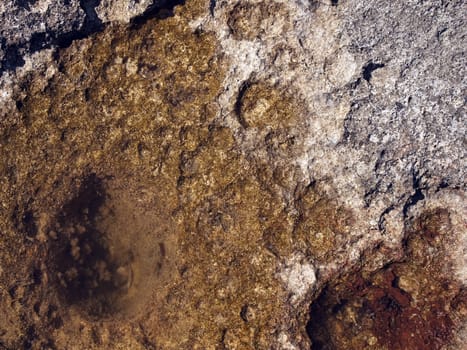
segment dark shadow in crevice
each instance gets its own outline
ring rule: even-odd
[[[84,10],[86,14],[83,26],[83,33],[88,35],[95,32],[102,30],[104,26],[101,20],[98,16],[95,9],[97,7],[100,5],[100,0],[80,0],[80,7]]]
[[[414,206],[419,202],[425,199],[425,197],[422,191],[427,189],[427,187],[422,187],[421,185],[421,181],[423,177],[423,175],[419,175],[417,171],[413,169],[412,174],[412,186],[414,191],[412,195],[409,197],[404,205],[402,212],[405,219],[408,215],[409,209]]]
[[[252,86],[252,82],[250,80],[246,80],[241,84],[238,91],[237,98],[234,105],[234,111],[238,121],[242,127],[246,129],[248,127],[247,123],[243,117],[242,112],[243,104],[243,100],[245,95],[248,90]]]
[[[18,67],[24,66],[25,62],[21,54],[21,46],[17,45],[8,45],[4,50],[2,46],[2,48],[5,53],[2,61],[1,62],[0,75],[5,71],[10,71],[14,70]]]
[[[135,17],[131,20],[130,25],[132,29],[138,29],[143,25],[149,20],[154,18],[161,19],[165,19],[174,16],[174,10],[176,6],[183,5],[185,4],[185,0],[156,0],[153,4],[148,7],[143,14]]]
[[[210,0],[209,7],[209,11],[212,17],[214,17],[215,9],[217,4],[216,0]]]
[[[2,41],[2,48],[6,54],[1,62],[0,75],[7,71],[13,71],[20,67],[24,66],[25,62],[23,57],[27,54],[32,54],[41,50],[54,47],[61,48],[69,47],[73,41],[83,39],[94,33],[102,31],[105,26],[98,17],[95,8],[100,4],[100,0],[80,0],[80,6],[85,13],[84,23],[79,29],[64,33],[61,33],[55,30],[47,30],[43,32],[39,32],[33,33],[29,41],[11,45],[6,45],[4,38]]]
[[[37,0],[14,0],[14,4],[19,7],[25,9],[29,11],[31,10],[30,5],[35,5],[33,4],[37,2]]]
[[[33,33],[29,41],[17,44],[7,45],[5,39],[1,37],[1,49],[5,53],[3,58],[0,62],[0,75],[7,71],[13,71],[25,64],[24,56],[28,54],[32,54],[41,50],[52,48],[67,48],[76,40],[81,40],[104,30],[105,25],[98,16],[95,9],[100,4],[100,0],[80,0],[80,6],[85,13],[84,23],[79,29],[64,33],[54,30],[47,30],[44,32]],[[144,13],[134,18],[130,23],[130,28],[137,28],[144,24],[148,19],[155,18],[164,19],[173,16],[175,6],[185,4],[185,0],[155,0],[153,4],[149,6]],[[26,5],[28,5],[28,0],[24,0]]]
[[[362,75],[364,79],[369,83],[372,77],[372,73],[376,70],[384,67],[386,66],[382,63],[375,63],[371,61],[370,60],[362,69]]]
[[[312,350],[329,350],[334,349],[331,335],[327,327],[328,309],[327,309],[329,302],[329,287],[325,287],[315,301],[311,304],[310,311],[310,319],[306,326],[307,333],[312,343]],[[337,304],[332,308],[332,314],[336,315],[339,310]]]

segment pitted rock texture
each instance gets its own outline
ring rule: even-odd
[[[18,67],[23,67],[29,59],[30,55],[47,48],[66,47],[74,40],[82,39],[91,34],[102,30],[105,23],[114,22],[127,23],[138,16],[149,17],[157,15],[161,9],[163,16],[171,15],[174,4],[184,3],[182,1],[158,0],[54,0],[7,0],[0,3],[0,75],[7,71],[13,71]]]
[[[64,4],[44,2],[4,2],[2,15],[8,24],[19,20],[13,14],[40,13],[18,31],[2,27],[4,60],[0,99],[0,346],[7,349],[462,349],[467,340],[467,203],[465,198],[465,5],[462,1],[69,1],[68,17],[55,15],[65,10]],[[66,38],[66,45],[36,34],[41,20],[56,32],[80,33]],[[14,47],[16,51],[5,57],[5,47]]]

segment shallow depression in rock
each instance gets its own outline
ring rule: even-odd
[[[58,295],[64,308],[72,307],[86,318],[99,319],[137,316],[143,306],[149,302],[152,292],[164,286],[171,266],[170,256],[173,251],[167,226],[161,222],[169,219],[165,216],[158,217],[159,212],[150,212],[136,202],[129,191],[118,187],[117,180],[99,178],[95,175],[90,175],[82,183],[77,195],[66,204],[58,215],[53,228],[49,233],[51,240],[49,248],[48,268]]]

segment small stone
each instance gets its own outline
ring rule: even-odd
[[[377,344],[378,340],[375,336],[370,336],[372,337],[369,337],[367,341],[368,345],[373,346]]]
[[[114,279],[114,284],[116,287],[128,289],[130,286],[132,282],[131,274],[132,274],[130,266],[119,266],[115,272]]]

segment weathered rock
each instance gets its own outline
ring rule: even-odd
[[[1,63],[0,72],[11,71],[25,64],[26,55],[33,53],[50,46],[53,43],[67,45],[79,31],[86,31],[86,13],[77,0],[70,1],[66,0],[60,1],[38,0],[22,0],[20,1],[5,1],[0,5],[1,33]]]
[[[156,0],[62,0],[57,1],[45,0],[7,0],[0,3],[0,73],[7,71],[13,71],[18,67],[24,66],[29,56],[43,49],[53,47],[66,47],[74,40],[82,39],[95,32],[102,31],[104,23],[113,22],[127,23],[139,16],[149,16],[158,13],[161,9],[167,12],[163,15],[170,14],[174,5],[184,1]]]
[[[65,4],[45,2],[7,2],[0,8],[6,24],[22,23],[19,31],[4,25],[0,131],[0,308],[5,316],[0,322],[0,345],[7,348],[256,349],[361,349],[461,349],[467,338],[465,156],[465,4],[461,1],[270,1],[219,1],[191,0],[183,2],[115,1],[68,2],[73,11],[65,12]],[[22,22],[13,14],[24,16],[27,10],[37,14]],[[48,35],[37,36],[45,22]]]

